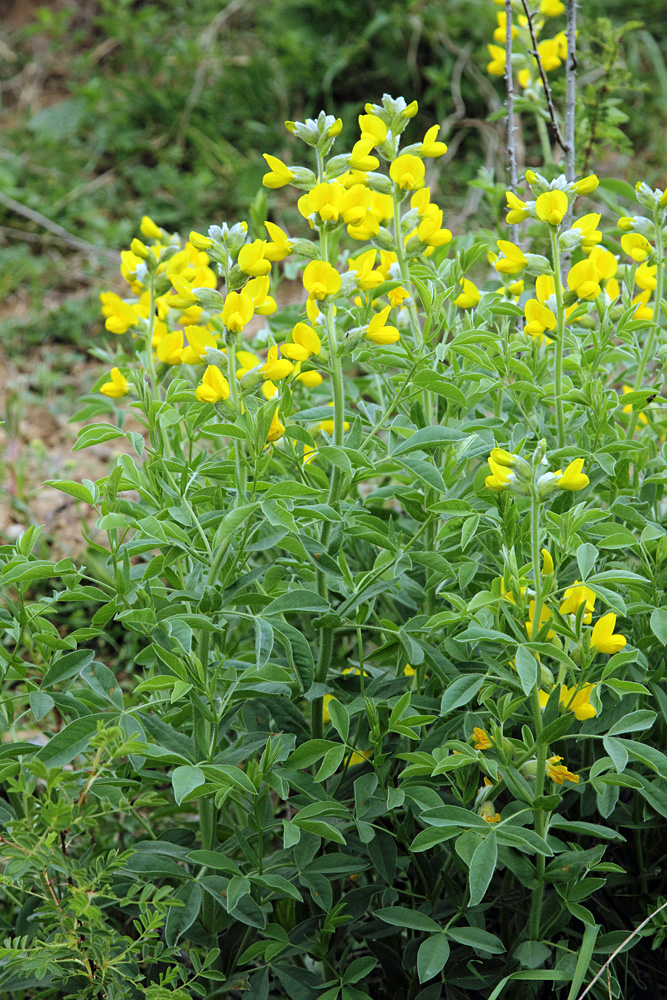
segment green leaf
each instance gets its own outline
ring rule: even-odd
[[[332,748],[338,748],[340,744],[328,740],[318,739],[308,741],[297,748],[290,756],[285,763],[287,768],[302,769],[308,767],[322,758]]]
[[[461,406],[466,406],[467,402],[466,398],[462,392],[450,381],[445,378],[441,375],[432,371],[421,371],[416,373],[413,379],[413,384],[420,387],[425,388],[434,393],[447,399],[456,405]]]
[[[94,655],[94,650],[82,649],[67,653],[57,659],[48,670],[42,680],[41,689],[51,688],[54,684],[61,683],[80,673],[83,668],[92,662]]]
[[[432,934],[441,932],[441,926],[427,914],[405,907],[398,906],[377,909],[374,915],[384,922],[400,928],[407,928]]]
[[[441,493],[445,493],[447,488],[440,472],[432,465],[425,461],[414,458],[405,458],[401,457],[399,460],[402,465],[428,486]]]
[[[48,744],[40,749],[35,758],[48,767],[62,767],[68,764],[88,747],[92,736],[97,730],[98,721],[103,720],[111,725],[117,717],[117,713],[96,713],[79,718],[70,723],[50,740]]]
[[[475,906],[481,902],[487,890],[496,867],[497,859],[497,841],[495,831],[491,830],[487,836],[474,851],[470,863],[469,885],[470,895],[469,906]]]
[[[577,1000],[581,988],[589,973],[592,957],[599,932],[601,928],[596,924],[593,925],[587,924],[585,928],[582,941],[579,947],[577,961],[567,998],[567,1000]]]
[[[77,435],[77,439],[71,450],[74,452],[86,448],[114,439],[125,436],[124,432],[117,427],[107,423],[97,423],[86,426],[79,431]]]
[[[457,678],[454,682],[447,687],[442,697],[440,708],[440,715],[442,716],[470,702],[481,688],[486,678],[485,675],[475,674]]]
[[[506,949],[499,938],[495,935],[479,928],[475,927],[450,927],[447,931],[447,935],[450,939],[485,953],[494,955],[504,953]]]
[[[55,703],[52,697],[45,693],[38,691],[32,691],[29,695],[29,701],[35,721],[39,721],[53,708]]]
[[[299,588],[295,588],[275,599],[263,610],[263,614],[267,615],[298,611],[305,611],[322,612],[329,609],[329,604],[317,592]]]
[[[273,628],[270,623],[260,617],[253,619],[253,626],[255,634],[255,647],[256,665],[258,669],[265,665],[269,659],[273,648],[274,638]]]
[[[193,880],[179,887],[174,894],[174,899],[184,904],[180,907],[172,906],[168,911],[165,926],[165,941],[172,948],[196,920],[200,910],[202,897],[202,890],[200,884]]]
[[[341,702],[334,698],[332,698],[327,705],[332,725],[344,742],[348,739],[350,723],[349,715],[347,710]]]
[[[611,727],[606,736],[611,737],[624,733],[628,733],[650,728],[656,720],[656,713],[649,710],[638,710],[625,716]]]
[[[185,797],[189,795],[192,791],[205,783],[205,777],[203,772],[198,766],[190,765],[183,765],[174,769],[171,775],[171,779],[175,797],[177,804],[180,805]]]
[[[96,498],[89,488],[78,482],[64,479],[65,480],[45,480],[44,485],[58,490],[77,499],[92,505],[96,502]]]
[[[516,667],[524,694],[528,697],[539,682],[540,672],[539,664],[537,660],[528,649],[521,645],[517,647],[516,660]]]
[[[460,430],[439,425],[420,428],[410,437],[399,444],[391,454],[392,458],[416,450],[424,450],[430,448],[439,448],[461,439],[465,436]]]
[[[420,945],[417,955],[417,967],[419,982],[423,983],[437,976],[441,971],[449,958],[450,948],[447,938],[442,932],[426,938]]]
[[[325,754],[322,764],[314,777],[314,782],[321,782],[327,779],[337,771],[348,751],[344,744],[337,744]]]
[[[650,626],[654,634],[662,645],[667,645],[667,608],[656,608],[652,613],[650,619]]]

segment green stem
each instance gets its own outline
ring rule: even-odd
[[[642,383],[647,365],[652,355],[654,341],[661,324],[662,295],[664,271],[663,264],[663,238],[661,226],[656,217],[656,249],[657,261],[654,318],[645,346],[640,359],[634,386],[635,391],[641,388]],[[634,434],[639,416],[639,411],[633,411],[630,415],[626,436],[626,440],[630,440]]]
[[[558,241],[558,231],[551,227],[552,260],[557,312],[555,378],[555,400],[558,448],[563,448],[565,444],[565,432],[563,402],[562,398],[563,388],[563,366],[565,325],[564,320],[564,309],[560,259],[560,249]]]
[[[345,407],[342,364],[336,334],[334,301],[330,300],[327,307],[326,320],[327,345],[330,361],[333,393],[334,427],[333,442],[336,447],[342,446],[344,438]],[[315,672],[315,682],[325,684],[331,662],[333,649],[333,626],[321,629],[319,654]],[[323,697],[313,700],[311,712],[311,726],[313,738],[321,738],[323,727]],[[329,490],[329,503],[334,504],[339,500],[343,481],[342,469],[334,465]],[[328,589],[326,574],[318,569],[316,579],[318,593],[328,601]],[[326,548],[331,530],[331,522],[325,521],[320,536],[322,550]],[[322,259],[328,260],[327,234],[323,232],[321,236]]]
[[[539,633],[541,612],[543,603],[540,557],[540,516],[539,497],[533,485],[531,513],[531,552],[535,589],[535,599],[533,621],[530,640],[535,641]],[[539,854],[536,859],[536,877],[538,885],[533,892],[529,925],[529,940],[539,940],[541,912],[544,889],[545,857]],[[537,752],[537,765],[535,779],[535,798],[541,797],[544,792],[547,752],[547,744],[539,744]],[[539,677],[531,692],[531,704],[534,722],[536,741],[543,731],[542,712],[539,700]],[[545,838],[547,831],[547,816],[543,810],[536,808],[533,812],[535,831],[540,837]]]

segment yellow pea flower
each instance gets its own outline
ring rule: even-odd
[[[270,272],[271,267],[271,263],[265,256],[265,250],[266,244],[262,239],[257,239],[243,246],[240,251],[238,257],[238,265],[243,272],[254,277],[266,275]]]
[[[306,266],[303,277],[303,284],[310,297],[320,301],[329,295],[335,295],[341,288],[341,276],[332,265],[325,261],[319,260],[313,260]]]
[[[358,122],[362,139],[371,140],[373,146],[379,145],[385,141],[387,136],[387,125],[377,116],[372,114],[358,115]]]
[[[416,232],[420,241],[430,247],[438,247],[448,244],[452,238],[452,234],[450,230],[442,227],[443,214],[441,210],[437,209],[425,217],[419,224]]]
[[[400,335],[398,331],[395,327],[385,325],[392,306],[388,306],[372,317],[365,334],[366,338],[379,345],[386,345],[394,343],[400,339]]]
[[[231,291],[226,297],[221,316],[222,322],[230,331],[238,333],[242,331],[252,317],[254,312],[254,307],[252,298],[245,291],[237,292]]]
[[[265,222],[265,227],[271,239],[271,242],[265,242],[264,253],[265,258],[273,262],[282,260],[289,256],[292,251],[293,245],[285,232],[278,226],[270,222]]]
[[[621,244],[623,251],[635,261],[640,263],[644,261],[652,250],[651,245],[647,239],[642,235],[638,233],[626,233],[621,239]]]
[[[573,783],[578,783],[580,779],[579,776],[569,771],[567,767],[558,763],[558,762],[564,759],[559,756],[554,756],[547,759],[546,764],[546,771],[547,777],[557,784],[562,785],[564,781],[569,781]]]
[[[323,378],[321,374],[314,370],[308,370],[310,371],[302,372],[296,376],[295,380],[301,382],[309,388],[314,388],[322,384]]]
[[[609,654],[613,654],[621,650],[626,645],[627,640],[622,634],[618,633],[614,634],[614,630],[617,615],[611,612],[606,614],[598,620],[592,630],[591,645],[596,652]]]
[[[454,304],[458,307],[464,309],[472,308],[477,305],[481,298],[481,294],[479,290],[473,282],[467,278],[463,278],[460,283],[461,292],[454,300]]]
[[[588,259],[580,261],[572,267],[568,273],[567,280],[568,287],[575,292],[578,298],[584,300],[592,300],[598,297],[601,292],[601,287],[599,283],[598,274],[594,261]]]
[[[253,278],[247,282],[243,289],[246,294],[250,296],[253,302],[253,309],[255,314],[260,315],[270,315],[276,311],[277,307],[275,299],[268,294],[270,286],[269,274]]]
[[[585,612],[583,618],[584,624],[590,624],[595,607],[596,592],[578,580],[575,580],[574,585],[566,589],[564,593],[564,598],[560,606],[560,613],[564,615],[569,614],[576,614],[581,605],[585,603]]]
[[[574,714],[578,721],[584,721],[597,715],[597,711],[590,701],[591,694],[594,689],[594,685],[589,684],[584,686],[578,691],[574,688],[569,688],[565,685],[561,685],[559,699],[566,709]]]
[[[264,153],[263,157],[266,161],[271,171],[263,176],[262,182],[265,187],[272,189],[278,189],[290,183],[294,178],[294,174],[291,169],[284,164],[281,160],[269,154]]]
[[[555,315],[551,310],[536,299],[531,299],[526,301],[524,307],[524,311],[526,322],[524,329],[525,333],[531,336],[546,340],[547,344],[552,342],[543,336],[545,329],[554,330],[557,324],[557,320]]]
[[[557,38],[545,39],[538,44],[538,53],[543,67],[546,73],[561,66],[561,47]]]
[[[559,471],[554,474],[559,478],[557,484],[557,488],[571,491],[578,491],[585,488],[589,484],[589,480],[588,476],[582,473],[584,460],[580,458],[575,460],[569,464],[564,472]]]
[[[181,361],[186,364],[193,365],[199,364],[205,356],[207,347],[216,348],[218,345],[215,337],[208,331],[201,327],[189,325],[184,328],[185,335],[188,342],[188,347],[182,349],[181,354]]]
[[[588,258],[594,265],[596,269],[598,279],[607,281],[616,274],[618,267],[618,262],[615,256],[609,251],[599,246],[595,246],[590,253]]]
[[[491,61],[487,65],[487,71],[489,75],[498,76],[504,76],[506,67],[506,53],[505,48],[492,44],[488,44],[487,48],[491,57]]]
[[[213,404],[219,401],[227,399],[230,394],[230,388],[227,380],[215,365],[208,365],[202,377],[202,383],[198,387],[196,391],[196,397],[199,401]]]
[[[602,234],[597,229],[601,216],[599,213],[590,213],[572,222],[571,228],[579,230],[581,234],[581,246],[585,251],[591,249],[601,242]]]
[[[481,804],[478,810],[478,814],[488,823],[493,824],[497,823],[501,821],[501,814],[495,810],[495,806],[492,801],[488,801]]]
[[[599,186],[599,180],[595,173],[575,181],[574,188],[577,194],[582,195],[592,193]]]
[[[276,409],[275,413],[274,413],[267,437],[267,442],[271,443],[277,440],[285,434],[285,427],[279,417],[278,409]]]
[[[370,153],[376,142],[371,138],[362,138],[355,143],[350,155],[350,165],[352,169],[364,171],[375,171],[379,165],[379,159]]]
[[[440,129],[440,125],[433,125],[426,133],[424,139],[419,148],[419,154],[423,157],[435,158],[444,155],[447,151],[447,145],[441,141],[437,141],[437,137]]]
[[[390,166],[389,173],[392,180],[403,190],[415,190],[422,187],[424,183],[425,169],[423,161],[420,157],[410,154],[403,154],[393,161]]]
[[[635,275],[635,282],[642,290],[654,291],[656,287],[656,283],[657,265],[650,265],[644,262],[637,269]]]
[[[121,299],[118,295],[112,292],[102,292],[100,296],[102,307],[102,313],[105,318],[105,328],[114,334],[123,335],[129,328],[139,325],[140,317],[135,307]]]
[[[529,215],[527,208],[527,203],[520,199],[510,190],[505,192],[508,209],[506,220],[509,225],[515,225],[525,220]]]
[[[149,216],[144,215],[141,220],[140,225],[140,231],[146,238],[154,240],[161,240],[163,236],[163,231]]]
[[[554,570],[554,565],[552,557],[547,548],[542,548],[541,553],[543,557],[543,562],[541,571],[543,576],[547,576],[553,574]]]
[[[483,728],[475,727],[472,734],[474,742],[473,745],[475,750],[482,751],[491,748],[493,742]]]
[[[405,676],[411,677],[416,675],[416,671],[410,664],[406,664],[403,670],[404,677]]]
[[[357,276],[357,285],[360,290],[370,290],[375,288],[384,281],[384,277],[381,271],[374,268],[376,260],[377,252],[375,248],[371,248],[354,259],[350,260],[348,265],[350,271],[354,271]]]
[[[278,359],[278,347],[274,345],[269,348],[266,362],[261,366],[260,371],[263,377],[272,381],[278,381],[290,375],[294,370],[294,365],[288,360]]]
[[[539,218],[553,226],[559,225],[562,221],[568,209],[568,201],[567,196],[563,191],[557,190],[551,190],[543,193],[537,198],[535,207],[536,213]]]
[[[502,274],[513,275],[517,274],[527,266],[527,260],[524,254],[518,246],[510,241],[502,240],[498,240],[497,245],[501,253],[496,259],[494,266],[496,271]]]
[[[169,365],[176,365],[181,363],[181,356],[183,349],[183,334],[179,331],[165,335],[157,345],[156,353],[160,361]]]
[[[646,290],[632,298],[632,304],[636,304],[637,307],[633,314],[633,318],[639,320],[650,321],[653,317],[653,309],[648,306],[648,304],[650,297],[650,291]]]
[[[533,639],[533,633],[535,606],[535,601],[531,600],[529,603],[528,613],[529,619],[525,624],[526,631],[529,638]],[[543,604],[540,611],[540,627],[552,618],[552,611]],[[547,633],[546,638],[548,640],[552,639],[555,635],[554,631],[550,629]]]
[[[283,344],[281,349],[284,356],[294,361],[305,361],[312,355],[316,355],[320,353],[321,347],[321,342],[319,337],[313,329],[304,322],[298,322],[292,330],[292,337],[293,343],[289,343]]]
[[[100,392],[110,398],[120,398],[130,393],[129,383],[118,367],[113,367],[110,372],[110,381],[103,384],[100,388]]]
[[[245,350],[241,350],[236,352],[235,356],[241,367],[236,370],[236,376],[239,380],[246,374],[262,363],[258,357],[251,352]]]
[[[558,16],[564,12],[565,6],[562,0],[541,0],[539,10],[540,14],[546,17],[554,17]]]

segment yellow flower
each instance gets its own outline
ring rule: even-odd
[[[492,741],[483,728],[475,727],[472,734],[474,741],[474,749],[481,751],[489,749],[492,745]]]
[[[424,183],[425,169],[423,161],[420,157],[410,154],[403,154],[393,161],[390,166],[389,173],[391,178],[401,189],[408,190],[415,190],[422,187]]]
[[[650,265],[646,263],[642,263],[637,269],[635,276],[635,282],[642,290],[654,291],[656,287],[656,283],[657,265]]]
[[[226,297],[221,316],[223,324],[231,331],[237,333],[241,332],[253,316],[254,311],[253,300],[246,292],[237,292],[231,291]]]
[[[618,268],[618,262],[615,256],[609,251],[596,245],[591,251],[588,259],[594,264],[597,274],[598,280],[603,280],[607,281],[614,276]]]
[[[487,823],[494,824],[501,821],[501,817],[500,813],[496,812],[494,803],[492,801],[488,801],[481,804],[479,808],[478,813]]]
[[[189,346],[181,350],[181,362],[190,365],[197,365],[202,361],[206,354],[206,349],[209,347],[215,348],[218,346],[215,337],[208,331],[201,327],[189,325],[184,328],[185,335]]]
[[[235,353],[236,358],[241,367],[236,370],[236,377],[240,380],[246,374],[261,364],[260,360],[254,353],[244,350],[240,350]]]
[[[319,337],[312,328],[303,322],[298,322],[292,330],[292,337],[293,343],[289,343],[283,344],[281,349],[284,356],[294,361],[305,361],[312,355],[316,355],[320,353],[321,347],[321,342]]]
[[[358,115],[358,122],[362,139],[371,140],[373,146],[379,145],[385,141],[387,136],[387,126],[380,118],[372,114]]]
[[[633,297],[632,301],[637,307],[633,314],[633,319],[649,321],[653,318],[653,309],[648,306],[648,304],[650,297],[650,291],[647,290]]]
[[[318,386],[323,382],[323,378],[321,374],[314,370],[308,370],[310,371],[303,372],[296,376],[295,380],[301,382],[309,388],[314,388]]]
[[[638,233],[626,233],[621,239],[621,246],[625,253],[637,262],[643,262],[647,257],[651,251],[651,245],[645,237]]]
[[[543,557],[542,575],[547,576],[553,574],[554,570],[554,565],[552,557],[547,548],[542,548],[541,553]]]
[[[268,233],[271,238],[271,242],[265,242],[264,251],[264,257],[268,260],[273,262],[283,260],[291,253],[293,246],[286,233],[278,226],[270,222],[265,222],[265,227]]]
[[[548,344],[551,343],[551,339],[543,337],[545,329],[554,330],[557,324],[557,320],[555,314],[546,306],[541,303],[536,299],[528,299],[524,306],[524,310],[526,321],[524,332],[531,336],[546,340]]]
[[[373,317],[369,324],[365,334],[366,338],[379,345],[385,345],[395,343],[400,339],[400,335],[398,331],[395,327],[385,325],[391,306],[387,306]]]
[[[278,410],[276,407],[267,436],[267,442],[274,442],[284,435],[285,431],[285,427],[280,420]]]
[[[202,378],[202,382],[196,391],[196,396],[199,401],[213,404],[219,401],[227,399],[230,393],[230,388],[227,380],[216,366],[210,364],[206,369]]]
[[[497,257],[494,266],[496,271],[502,274],[513,275],[517,274],[527,266],[527,260],[520,248],[510,241],[500,240],[496,243],[502,253]]]
[[[130,393],[129,383],[118,367],[113,367],[110,373],[110,381],[103,384],[100,389],[101,393],[111,398],[119,398]]]
[[[594,685],[588,684],[583,687],[578,691],[574,688],[569,688],[565,685],[561,685],[559,700],[565,707],[569,711],[573,713],[578,721],[584,721],[597,715],[597,711],[590,701],[591,694],[594,689]]]
[[[569,771],[567,767],[558,763],[564,758],[558,756],[554,756],[547,759],[546,764],[546,771],[547,777],[557,784],[562,785],[564,781],[569,781],[573,783],[578,783],[580,779],[578,775],[576,775]]]
[[[349,261],[349,270],[355,272],[357,276],[357,285],[360,290],[370,290],[375,288],[384,281],[384,277],[381,271],[374,268],[377,252],[374,247],[363,253],[358,257]]]
[[[260,371],[264,379],[268,379],[272,381],[278,381],[290,375],[294,370],[294,366],[289,360],[278,359],[278,347],[274,345],[269,348],[266,362],[261,366]]]
[[[416,675],[416,671],[410,664],[406,664],[403,671],[403,675],[411,677]]]
[[[546,17],[556,17],[563,13],[565,9],[564,3],[560,0],[541,0],[539,10],[540,14]]]
[[[627,639],[620,633],[614,634],[614,629],[616,622],[616,614],[611,612],[606,614],[598,620],[592,630],[591,645],[596,652],[608,654],[613,654],[621,650],[627,644]]]
[[[243,289],[244,292],[252,298],[254,313],[258,315],[270,315],[276,311],[277,305],[274,298],[269,295],[270,280],[268,275],[253,278],[247,282]]]
[[[571,491],[578,491],[585,488],[589,483],[589,478],[582,471],[584,460],[581,458],[573,461],[569,464],[564,472],[557,471],[555,474],[559,478],[557,482],[557,488]]]
[[[299,198],[297,205],[300,213],[313,224],[312,216],[318,216],[321,222],[336,222],[341,215],[343,203],[347,194],[346,189],[340,184],[336,182],[330,183],[321,183],[315,186],[311,191]]]
[[[243,272],[254,277],[266,275],[270,272],[271,267],[271,263],[265,256],[266,243],[262,239],[257,239],[250,243],[243,246],[240,251],[238,257],[238,265]]]
[[[341,276],[332,265],[325,261],[319,260],[313,260],[306,266],[303,277],[303,284],[310,297],[320,301],[329,295],[335,295],[341,288]]]
[[[601,242],[602,234],[597,229],[601,216],[599,213],[590,213],[572,222],[571,228],[579,230],[581,234],[581,245],[584,250],[591,249]]]
[[[514,225],[523,221],[528,218],[527,203],[523,201],[510,191],[506,191],[506,197],[508,209],[506,220],[509,225]]]
[[[545,192],[538,197],[535,206],[536,213],[539,218],[553,226],[559,225],[562,221],[568,209],[568,201],[567,196],[562,190],[551,190]]]
[[[146,215],[142,217],[140,224],[140,231],[146,238],[154,240],[161,240],[163,236],[163,232],[149,216]]]
[[[124,301],[116,294],[112,292],[102,292],[100,296],[103,314],[106,318],[105,325],[106,329],[115,334],[122,335],[129,329],[139,324],[140,317],[134,306]]]
[[[475,284],[467,278],[463,278],[460,283],[461,292],[454,300],[454,304],[460,308],[465,309],[473,308],[480,300],[481,294]]]
[[[533,637],[533,631],[535,607],[535,600],[530,601],[528,610],[529,620],[525,624],[526,632],[531,640]],[[540,627],[552,618],[552,611],[543,604],[540,611]],[[546,638],[548,640],[552,639],[555,635],[554,631],[550,629],[547,633]]]
[[[506,64],[506,53],[505,48],[492,44],[488,44],[487,48],[491,57],[491,61],[487,65],[487,71],[489,75],[502,76],[505,74]]]
[[[262,181],[263,185],[271,189],[275,189],[280,188],[290,183],[294,177],[292,170],[274,156],[265,153],[263,156],[270,168],[270,172],[264,175]]]
[[[196,249],[204,251],[211,248],[214,244],[214,240],[195,231],[191,231],[189,235],[189,241]]]
[[[352,169],[364,171],[374,171],[379,165],[379,159],[370,153],[375,144],[373,137],[367,138],[362,137],[355,144],[350,154],[350,165]]]
[[[578,298],[584,300],[594,300],[601,292],[597,270],[594,262],[589,259],[585,259],[580,261],[572,267],[568,273],[567,279],[567,283],[570,289],[575,292]]]
[[[169,365],[176,365],[181,363],[181,356],[183,349],[183,336],[180,330],[175,332],[168,334],[161,339],[157,346],[156,352],[160,361]]]
[[[583,618],[584,624],[590,624],[595,607],[596,596],[595,591],[588,587],[579,580],[575,580],[574,585],[566,589],[564,593],[564,598],[560,606],[560,613],[564,615],[569,614],[576,614],[581,605],[585,603],[585,612]]]
[[[594,174],[591,174],[575,182],[574,187],[577,194],[582,195],[591,193],[598,187],[599,183],[598,177]]]
[[[497,14],[497,27],[493,33],[493,38],[499,45],[504,46],[506,42],[507,16],[505,11],[499,11]],[[518,30],[513,24],[512,29],[512,38],[515,38],[518,34]]]
[[[487,460],[489,467],[491,471],[491,475],[486,477],[485,482],[486,487],[495,492],[501,492],[508,488],[510,482],[514,479],[514,475],[507,463],[498,462],[493,453],[501,450],[495,448]]]
[[[419,148],[419,154],[423,157],[435,158],[444,155],[447,151],[447,146],[444,142],[436,141],[438,133],[440,129],[440,125],[433,125],[426,133],[423,141]]]
[[[558,68],[561,64],[561,48],[557,38],[545,39],[538,44],[538,53],[545,72]]]
[[[450,230],[442,227],[443,214],[441,210],[437,209],[422,219],[417,228],[417,235],[421,242],[430,247],[438,247],[448,244],[452,238],[452,234]]]

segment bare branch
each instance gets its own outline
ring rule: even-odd
[[[0,203],[12,211],[30,220],[53,234],[65,243],[79,250],[97,257],[102,256],[117,264],[118,254],[106,248],[96,246],[72,234],[37,211],[22,204],[0,191]]]
[[[505,0],[506,32],[506,50],[505,73],[507,121],[507,147],[509,182],[510,189],[515,195],[517,190],[517,165],[515,131],[514,96],[514,90],[512,60],[512,47],[513,25],[511,0]],[[516,243],[518,236],[518,226],[514,225],[510,227],[512,241]]]
[[[525,12],[533,46],[533,50],[530,54],[534,56],[537,62],[546,97],[548,111],[556,140],[564,153],[567,153],[567,145],[563,138],[557,118],[553,101],[545,70],[539,54],[537,40],[534,27],[533,18],[530,12],[527,0],[522,0],[522,4]]]
[[[575,120],[576,98],[576,71],[577,67],[576,50],[576,12],[577,4],[576,0],[567,0],[567,25],[566,29],[567,45],[566,77],[565,120],[565,142],[566,176],[567,182],[573,182],[575,177]]]

